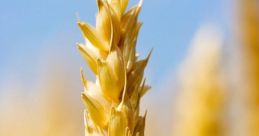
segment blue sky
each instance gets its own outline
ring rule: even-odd
[[[84,41],[76,24],[76,14],[79,14],[81,20],[94,24],[96,12],[96,0],[1,0],[0,9],[0,85],[11,73],[31,83],[37,76],[37,70],[39,66],[45,67],[41,63],[43,53],[46,48],[53,48],[60,52],[72,54],[72,58],[66,61],[80,61],[76,64],[81,64],[81,59],[75,47],[75,43]],[[232,11],[231,1],[221,0],[145,0],[143,9],[140,18],[144,23],[138,41],[138,51],[143,58],[151,48],[155,48],[150,62],[146,76],[151,77],[150,82],[155,82],[158,80],[163,80],[167,75],[176,70],[183,59],[188,48],[190,42],[195,32],[204,22],[212,22],[219,25],[226,31],[230,28],[231,9]],[[137,2],[136,0],[132,0],[130,6]]]

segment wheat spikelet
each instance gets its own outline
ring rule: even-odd
[[[243,67],[245,71],[243,77],[244,75],[244,79],[243,81],[245,88],[242,93],[243,93],[245,105],[245,113],[246,115],[245,122],[243,122],[246,126],[246,134],[244,135],[251,136],[258,136],[259,134],[259,108],[258,110],[259,104],[259,12],[258,7],[259,9],[258,1],[256,0],[241,0],[240,3],[240,11],[241,16],[240,20],[241,24],[241,36],[243,41],[242,46],[242,51],[244,58],[244,60]]]
[[[142,5],[142,1],[131,9],[126,11],[128,0],[97,0],[98,10],[96,21],[96,28],[84,22],[78,21],[78,24],[86,40],[86,44],[78,44],[78,48],[84,59],[96,76],[96,82],[87,81],[81,70],[81,77],[84,87],[84,91],[82,94],[82,99],[86,107],[85,118],[85,131],[87,136],[138,136],[144,136],[145,119],[146,115],[142,116],[139,115],[139,109],[140,99],[147,91],[150,87],[145,84],[145,80],[143,78],[144,70],[148,62],[150,55],[150,53],[146,59],[139,60],[136,54],[136,45],[138,33],[142,24],[142,23],[138,21],[138,16]]]
[[[194,43],[188,56],[181,70],[180,76],[181,82],[181,88],[182,88],[178,105],[177,106],[178,111],[177,122],[175,122],[176,128],[174,134],[177,136],[223,136],[223,123],[219,120],[222,120],[223,103],[224,97],[222,88],[221,84],[219,80],[219,64],[221,39],[216,31],[210,27],[206,26],[201,29],[198,33],[194,40]]]

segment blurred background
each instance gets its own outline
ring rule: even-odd
[[[142,101],[142,114],[146,110],[148,111],[146,127],[146,136],[153,136],[255,136],[259,136],[259,18],[259,2],[254,0],[145,0],[140,19],[144,23],[139,36],[137,48],[140,57],[144,58],[150,49],[155,48],[146,71],[147,82],[153,87]],[[76,48],[75,42],[84,42],[76,22],[78,16],[82,20],[94,24],[97,8],[95,0],[1,0],[0,9],[0,136],[84,136],[83,111],[84,107],[80,99],[82,88],[79,71],[80,67],[84,68],[88,79],[94,80],[94,76],[87,67]],[[138,0],[130,0],[129,6],[136,4]]]

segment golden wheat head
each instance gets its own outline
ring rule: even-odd
[[[96,79],[95,83],[85,79],[81,70],[81,77],[84,87],[84,91],[82,94],[82,99],[86,108],[85,117],[86,136],[90,136],[144,136],[145,118],[146,115],[142,116],[139,115],[139,110],[140,99],[147,91],[150,87],[145,84],[145,80],[143,78],[144,70],[148,62],[150,55],[150,53],[146,59],[139,60],[136,54],[136,47],[137,37],[142,23],[137,20],[142,6],[142,1],[127,11],[128,0],[97,0],[98,10],[96,21],[96,28],[84,22],[78,21],[78,25],[86,41],[86,44],[78,44],[78,48],[84,59],[96,76]]]

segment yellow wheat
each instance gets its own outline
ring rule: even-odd
[[[175,124],[176,129],[172,132],[178,136],[222,136],[223,129],[222,116],[223,112],[224,97],[222,87],[220,81],[220,71],[219,67],[220,59],[220,49],[221,41],[220,36],[215,30],[208,26],[201,29],[198,33],[194,40],[194,42],[188,57],[185,61],[180,73],[181,85],[182,89],[180,93],[179,102],[177,106],[178,112]]]
[[[257,0],[241,0],[240,6],[241,12],[240,11],[241,16],[240,20],[241,24],[241,36],[243,41],[242,46],[242,52],[244,55],[244,61],[243,66],[245,71],[244,74],[244,79],[243,81],[245,88],[242,93],[243,93],[245,105],[245,123],[244,121],[247,136],[258,136],[259,134],[259,108],[258,110],[259,104],[259,15],[258,8],[259,8]]]
[[[78,48],[84,59],[96,76],[96,83],[86,80],[82,72],[82,80],[84,87],[84,91],[82,94],[82,99],[86,107],[85,118],[85,132],[87,136],[144,136],[145,119],[146,115],[140,116],[139,109],[140,99],[150,87],[145,84],[145,80],[143,78],[144,70],[150,56],[150,53],[146,59],[140,60],[136,54],[136,47],[137,37],[142,23],[137,20],[142,6],[142,0],[135,6],[127,11],[128,0],[97,0],[98,10],[96,21],[96,28],[84,22],[78,21],[78,24],[86,41],[86,44],[78,44]]]

